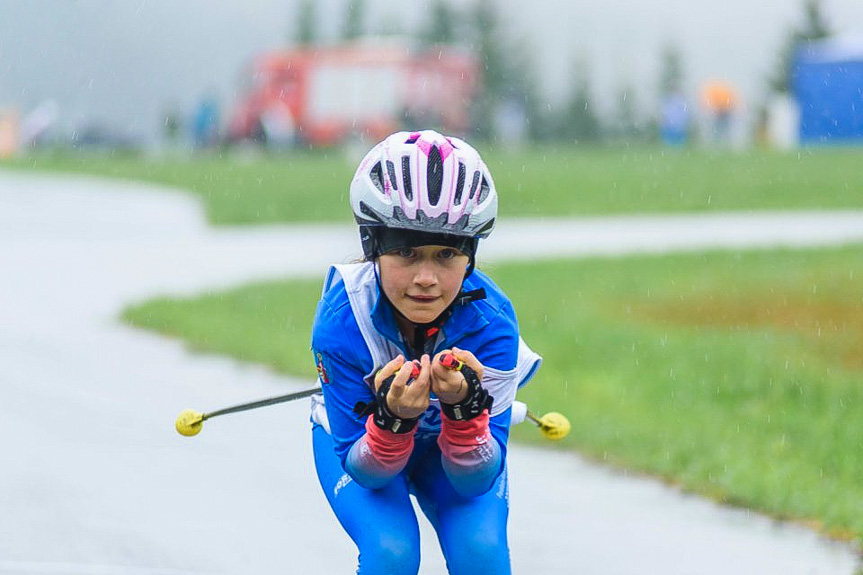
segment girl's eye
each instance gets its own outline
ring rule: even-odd
[[[438,252],[438,258],[441,259],[448,260],[453,258],[457,255],[455,250],[451,249],[445,249]]]
[[[410,258],[414,256],[415,254],[415,250],[411,248],[400,248],[397,253],[400,257],[405,258]]]

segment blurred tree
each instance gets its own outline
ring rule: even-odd
[[[494,108],[505,87],[506,76],[502,54],[502,44],[496,10],[491,0],[477,0],[474,6],[470,20],[472,22],[475,42],[472,47],[480,60],[482,75],[480,92],[475,103],[473,114],[473,122],[475,130],[480,137],[490,137],[492,130]]]
[[[456,41],[456,14],[449,4],[446,0],[433,0],[430,6],[430,16],[427,21],[427,28],[421,32],[421,36],[424,42],[428,44],[450,44]]]
[[[403,35],[403,31],[406,29],[406,25],[401,22],[393,11],[387,11],[380,19],[375,21],[373,25],[369,27],[369,33],[385,37],[395,37]]]
[[[362,36],[364,29],[364,24],[366,8],[366,0],[348,0],[346,11],[345,22],[343,32],[343,39],[348,40],[354,40]]]
[[[163,121],[162,132],[163,144],[167,152],[172,153],[180,151],[181,136],[183,128],[182,121],[182,113],[177,107],[172,105],[163,112]],[[2,114],[0,114],[0,121],[2,121]]]
[[[518,45],[508,42],[503,35],[498,17],[499,11],[492,0],[477,0],[467,21],[472,25],[464,34],[474,42],[470,45],[478,55],[482,69],[481,88],[473,112],[473,122],[476,135],[487,138],[495,135],[495,127],[499,122],[501,113],[511,117],[506,123],[512,125],[515,113],[520,115],[528,136],[537,137],[545,125],[540,116],[540,109],[537,91],[536,67],[533,61],[533,51],[523,42]]]
[[[779,62],[773,74],[768,80],[770,87],[774,92],[783,93],[790,92],[793,79],[793,68],[795,52],[799,48],[800,44],[828,37],[834,34],[823,14],[821,0],[804,0],[803,4],[804,12],[804,21],[802,27],[792,29],[788,35],[779,57]]]
[[[663,46],[660,58],[659,91],[658,104],[658,115],[648,119],[647,125],[643,126],[642,136],[659,135],[663,143],[673,146],[683,146],[687,141],[690,129],[690,112],[688,103],[684,93],[684,78],[682,53],[678,45],[668,42]]]
[[[317,26],[317,17],[316,4],[314,0],[302,0],[298,8],[298,14],[296,22],[295,40],[298,45],[312,45],[316,44],[318,39]]]
[[[592,88],[590,83],[589,66],[584,58],[578,58],[573,68],[571,94],[564,110],[562,120],[560,124],[560,136],[567,140],[574,140],[578,142],[597,142],[601,136],[601,124],[593,106]]]
[[[527,127],[527,135],[534,139],[540,139],[545,137],[548,127],[548,123],[544,117],[538,88],[541,84],[538,75],[538,67],[535,62],[535,51],[526,42],[522,42],[512,48],[512,56],[510,60],[510,98],[519,103],[523,110]]]
[[[660,93],[661,97],[682,92],[684,75],[683,71],[682,54],[680,48],[675,44],[671,43],[667,43],[662,47],[660,66],[660,76],[659,81]]]
[[[636,96],[633,85],[624,85],[619,89],[616,101],[616,106],[612,123],[610,130],[612,136],[621,140],[631,141],[640,138],[640,123],[638,117]]]

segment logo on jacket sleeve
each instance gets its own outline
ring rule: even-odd
[[[325,364],[324,358],[322,352],[316,352],[315,354],[317,373],[318,371],[318,376],[322,384],[328,384],[330,383],[328,370]]]

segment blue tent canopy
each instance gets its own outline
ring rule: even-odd
[[[800,108],[800,143],[863,143],[863,38],[846,39],[832,39],[804,44],[797,51],[794,67],[793,90]]]

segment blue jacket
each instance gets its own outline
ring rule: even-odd
[[[329,427],[337,453],[346,471],[363,485],[362,470],[352,469],[348,457],[351,447],[365,435],[365,418],[360,419],[352,410],[358,402],[369,402],[374,398],[372,378],[376,370],[400,353],[410,357],[396,324],[392,308],[381,298],[371,262],[331,267],[316,313],[312,335],[312,349],[322,387]],[[476,269],[465,281],[464,290],[485,289],[486,299],[455,306],[452,314],[442,327],[435,345],[435,352],[455,346],[472,352],[484,366],[483,385],[495,399],[488,428],[501,451],[499,474],[505,459],[510,421],[510,407],[517,388],[531,377],[541,360],[522,343],[522,355],[527,357],[519,363],[520,341],[517,321],[511,302],[488,276]],[[435,398],[419,421],[414,450],[428,448],[440,434],[441,416],[438,402]]]

